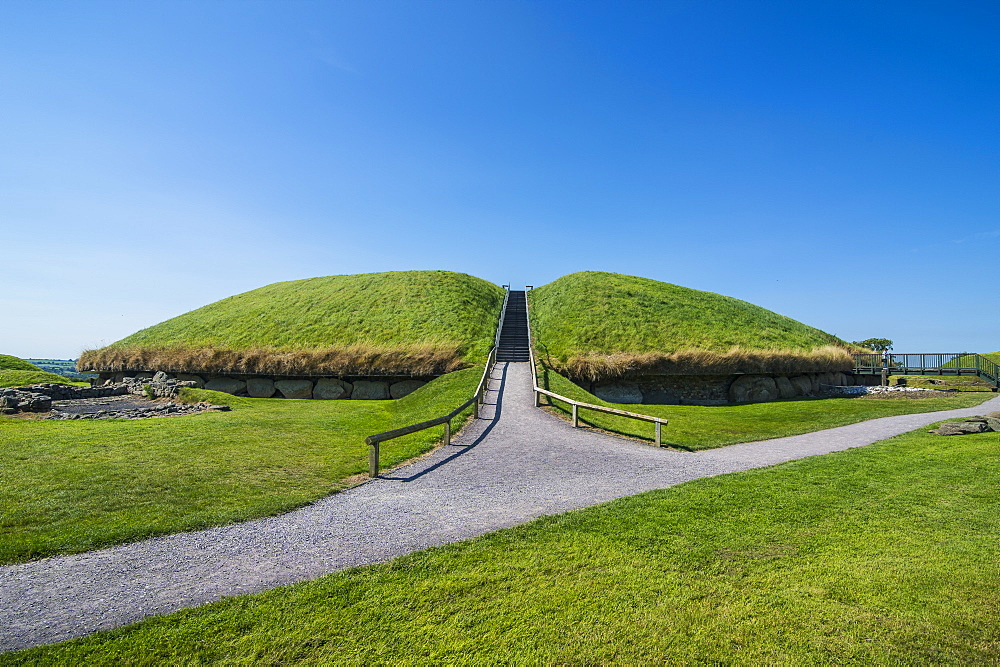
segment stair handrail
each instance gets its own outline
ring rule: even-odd
[[[450,445],[452,432],[451,421],[469,406],[475,404],[474,414],[476,419],[480,418],[480,408],[484,401],[488,383],[496,360],[500,329],[502,325],[510,288],[504,285],[505,293],[503,304],[498,322],[495,343],[489,350],[484,370],[473,396],[448,414],[443,416],[365,437],[365,442],[369,447],[369,477],[373,479],[378,477],[380,468],[379,462],[381,442],[397,438],[439,425],[444,425],[443,445]]]
[[[533,387],[534,405],[537,409],[541,407],[541,395],[564,402],[572,406],[572,423],[574,428],[579,427],[579,409],[583,408],[595,411],[655,423],[655,446],[662,446],[662,427],[669,423],[668,419],[641,414],[578,401],[561,395],[543,388],[539,386],[536,366],[537,362],[534,347],[534,342],[530,318],[530,307],[526,294],[525,304],[528,329],[530,367]]]
[[[504,285],[503,287],[505,291],[503,302],[501,308],[494,341],[494,347],[499,349],[500,342],[500,338],[505,318],[506,310],[510,293],[510,289],[509,285]]]

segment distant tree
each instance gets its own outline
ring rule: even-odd
[[[868,348],[880,353],[891,350],[893,346],[893,341],[885,338],[871,338],[861,341],[856,341],[852,344],[862,347]]]

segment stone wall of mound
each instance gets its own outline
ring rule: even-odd
[[[679,404],[694,405],[720,405],[763,402],[785,399],[823,396],[827,387],[878,385],[880,380],[879,376],[864,376],[841,372],[805,373],[792,375],[770,374],[710,375],[646,375],[625,380],[602,382],[577,382],[577,384],[603,400],[614,403]]]
[[[194,382],[192,386],[239,396],[259,398],[281,398],[335,400],[381,400],[401,398],[427,383],[433,377],[343,377],[321,377],[203,374],[136,372],[125,371],[116,373],[100,373],[100,383],[121,383],[127,378],[149,379],[155,376],[185,382]]]

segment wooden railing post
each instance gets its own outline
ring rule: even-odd
[[[369,473],[371,478],[376,478],[379,474],[379,442],[369,445]]]
[[[578,405],[574,404],[572,406],[572,417],[573,427],[575,428],[579,427]]]
[[[655,442],[656,446],[662,446],[661,428],[662,424],[658,420],[655,424]]]
[[[444,445],[447,446],[451,444],[451,424],[450,420],[444,422]]]

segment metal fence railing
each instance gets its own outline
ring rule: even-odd
[[[979,354],[961,352],[963,353],[944,353],[862,354],[854,355],[854,373],[858,374],[921,375],[977,376],[996,386],[1000,386],[1000,366],[988,358]]]

